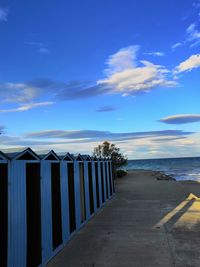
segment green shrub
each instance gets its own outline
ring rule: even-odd
[[[127,172],[124,170],[117,170],[117,178],[120,178],[125,176],[126,174],[127,176]]]

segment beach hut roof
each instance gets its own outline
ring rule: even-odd
[[[93,159],[88,155],[81,155],[84,160],[87,161],[91,161]]]
[[[73,161],[74,160],[74,156],[68,152],[69,153],[67,153],[64,155],[59,156],[61,160],[68,161]]]
[[[81,154],[77,154],[79,155],[75,156],[75,160],[78,161],[83,161],[84,160]]]
[[[6,153],[5,154],[8,159],[25,160],[38,160],[40,159],[38,155],[30,148],[29,147],[23,150],[18,151],[18,149],[12,149],[14,150],[10,149],[9,151],[11,151]]]
[[[42,160],[60,160],[60,159],[56,153],[52,150],[50,151],[46,154],[43,154],[39,155]]]
[[[3,160],[8,160],[8,158],[1,150],[0,152],[0,161]]]

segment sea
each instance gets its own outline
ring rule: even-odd
[[[158,171],[164,172],[177,180],[191,180],[200,181],[200,157],[190,157],[188,158],[177,158],[155,159],[133,160],[128,160],[128,164],[124,168],[128,170],[139,169]]]

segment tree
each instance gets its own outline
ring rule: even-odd
[[[102,157],[110,157],[113,163],[114,173],[120,167],[127,164],[127,156],[126,156],[121,153],[119,148],[117,148],[115,144],[112,144],[107,141],[105,141],[100,145],[98,145],[98,146],[94,148],[93,156]]]

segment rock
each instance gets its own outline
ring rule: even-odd
[[[158,172],[153,172],[152,175],[153,176],[158,180],[172,181],[176,181],[176,179],[164,173],[157,171]]]

